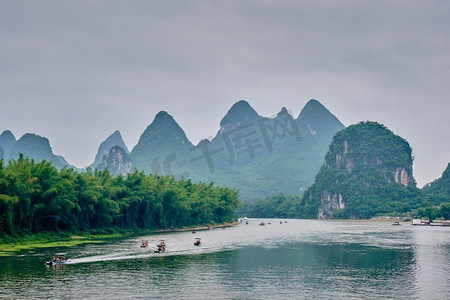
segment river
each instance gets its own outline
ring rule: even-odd
[[[233,227],[203,231],[168,233],[123,239],[110,240],[102,244],[88,244],[65,248],[44,249],[8,257],[0,257],[0,298],[13,299],[154,299],[158,298],[175,299],[331,299],[377,299],[382,298],[395,299],[444,298],[450,296],[450,228],[418,227],[406,223],[397,227],[389,223],[338,221],[262,219],[249,219],[248,224],[242,223]],[[64,255],[72,260],[70,264],[58,266],[45,266],[44,262],[56,255]],[[160,254],[152,252],[159,239],[165,239],[168,251]],[[139,248],[141,240],[148,240],[150,247]],[[196,237],[201,237],[201,246],[192,245]],[[263,220],[266,226],[258,226]]]

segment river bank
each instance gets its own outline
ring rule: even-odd
[[[0,239],[0,256],[9,256],[24,252],[33,252],[33,250],[41,248],[66,247],[70,247],[82,244],[99,243],[103,243],[108,240],[120,238],[124,238],[143,235],[148,235],[175,232],[207,230],[211,229],[229,227],[238,224],[236,221],[231,223],[226,223],[210,225],[201,225],[170,229],[134,229],[112,228],[105,230],[97,230],[93,232],[83,232],[75,234],[71,232],[53,232],[30,234],[24,234],[14,237],[8,237]]]

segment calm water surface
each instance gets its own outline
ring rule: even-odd
[[[110,241],[104,244],[95,244],[64,248],[45,249],[12,257],[0,257],[0,299],[146,299],[163,297],[169,299],[331,299],[377,299],[382,298],[395,299],[444,298],[450,295],[450,228],[415,227],[408,224],[393,226],[388,223],[319,221],[315,220],[288,220],[280,225],[280,219],[250,220],[248,225],[243,223],[231,228],[205,231],[162,234]],[[72,259],[72,264],[55,267],[46,267],[43,263],[55,255],[64,255]],[[154,245],[163,238],[168,246],[166,254],[153,253]],[[149,240],[150,248],[139,248],[140,240]],[[192,245],[196,236],[202,238],[202,245],[198,247]],[[257,226],[262,221],[266,221],[267,226]]]

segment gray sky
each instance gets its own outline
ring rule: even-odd
[[[180,125],[193,143],[216,134],[221,119],[232,105],[240,99],[246,99],[261,116],[273,116],[285,105],[296,117],[309,98],[317,99],[347,126],[365,120],[378,121],[410,142],[415,157],[414,174],[419,186],[438,178],[450,160],[450,1],[316,1],[102,1],[31,1],[0,0],[0,131],[10,129],[17,139],[29,131],[48,138],[55,154],[63,155],[69,163],[82,168],[92,163],[100,143],[118,129],[130,150],[135,146],[141,134],[160,110],[167,110]]]

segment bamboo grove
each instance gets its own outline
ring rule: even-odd
[[[108,171],[88,170],[82,173],[69,169],[58,170],[49,163],[44,161],[38,163],[22,156],[17,160],[11,160],[6,164],[0,159],[0,236],[13,236],[20,232],[66,231],[77,232],[108,227],[157,229],[166,228],[177,228],[190,225],[219,223],[232,221],[239,203],[237,191],[216,186],[212,183],[193,183],[188,179],[176,180],[171,177],[162,177],[155,175],[146,175],[142,172],[136,171],[126,176],[113,177]]]

